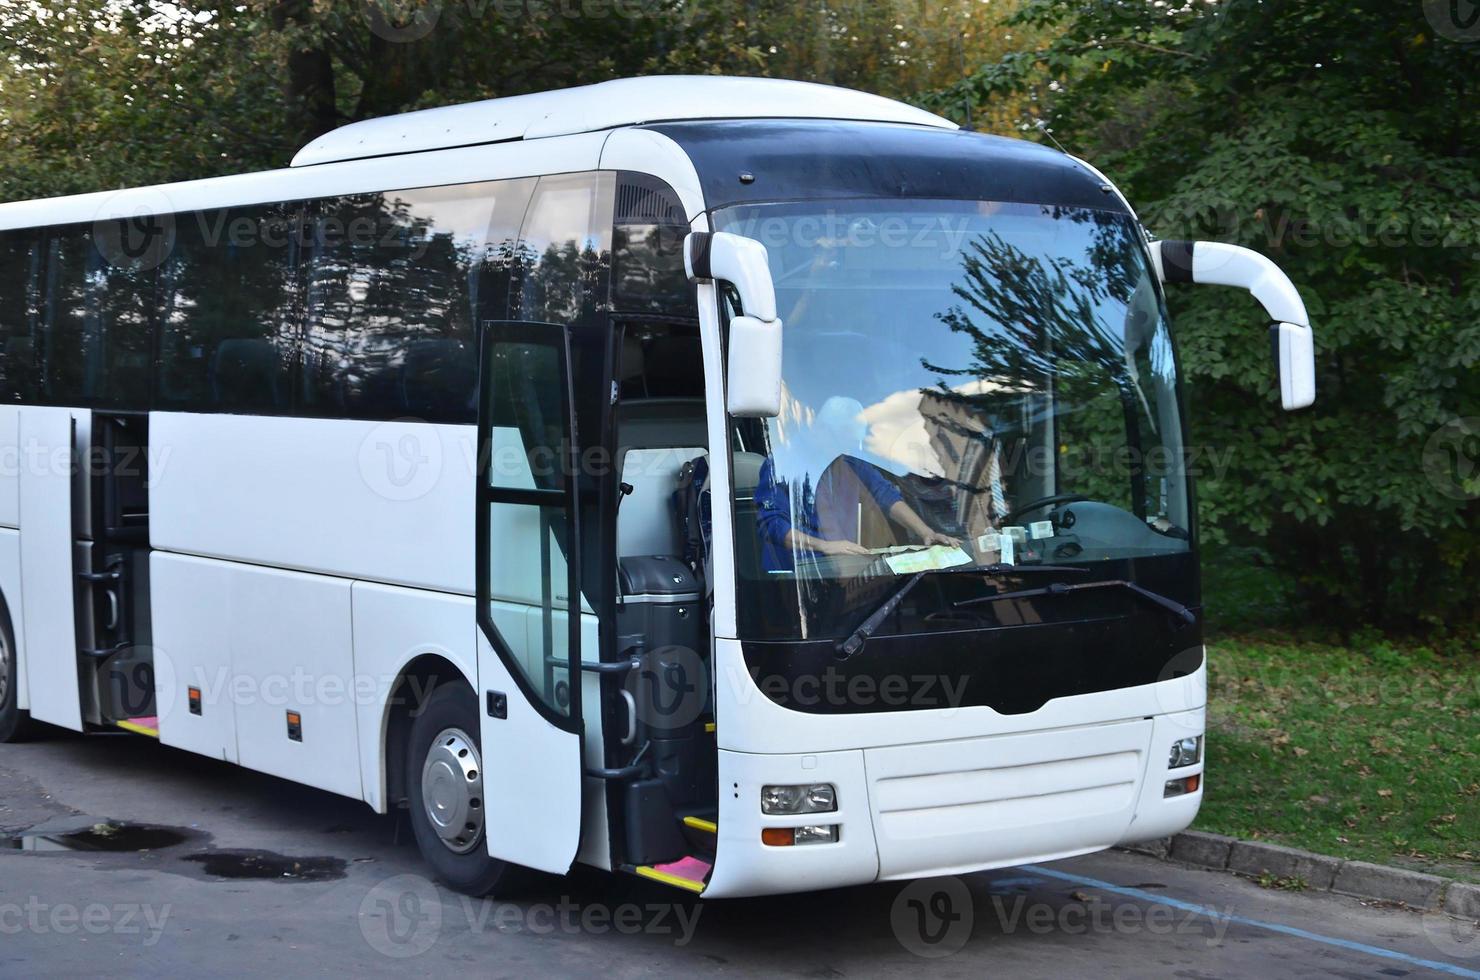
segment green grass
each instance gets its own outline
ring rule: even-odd
[[[1418,868],[1480,881],[1480,662],[1470,650],[1441,651],[1366,639],[1357,650],[1273,634],[1219,638],[1209,643],[1209,721],[1205,799],[1195,828],[1250,839],[1259,839],[1336,856]]]

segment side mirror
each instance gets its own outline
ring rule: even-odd
[[[1169,240],[1152,243],[1152,259],[1163,284],[1186,283],[1234,286],[1250,292],[1261,304],[1272,321],[1271,336],[1280,383],[1282,407],[1288,411],[1307,407],[1315,401],[1315,379],[1313,335],[1304,303],[1294,285],[1276,264],[1258,252],[1235,245],[1207,241],[1194,242]]]
[[[730,283],[739,295],[742,313],[730,321],[729,349],[727,373],[727,410],[734,417],[774,417],[780,414],[782,369],[782,324],[777,315],[775,295],[766,248],[758,241],[729,233],[694,233],[687,236],[684,250],[686,271],[691,281],[713,280]]]

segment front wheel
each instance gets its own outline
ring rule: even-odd
[[[524,870],[487,854],[484,787],[479,733],[480,727],[476,695],[464,682],[436,686],[412,724],[409,739],[407,781],[412,829],[422,855],[445,885],[473,897],[514,890]]]

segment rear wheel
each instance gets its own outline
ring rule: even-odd
[[[18,708],[19,687],[18,657],[9,615],[3,599],[0,599],[0,743],[18,741],[25,737],[30,727],[29,713]]]
[[[443,882],[460,892],[476,896],[511,892],[524,878],[525,869],[490,856],[487,852],[484,788],[476,695],[466,683],[456,682],[435,687],[412,724],[407,755],[407,784],[413,832],[423,857]]]

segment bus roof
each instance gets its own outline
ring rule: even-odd
[[[320,136],[298,152],[291,164],[296,167],[388,155],[506,141],[593,132],[629,125],[686,120],[719,119],[798,118],[902,123],[949,129],[958,128],[951,121],[903,103],[854,90],[806,82],[764,78],[672,75],[619,79],[585,86],[423,110],[353,123]]]

